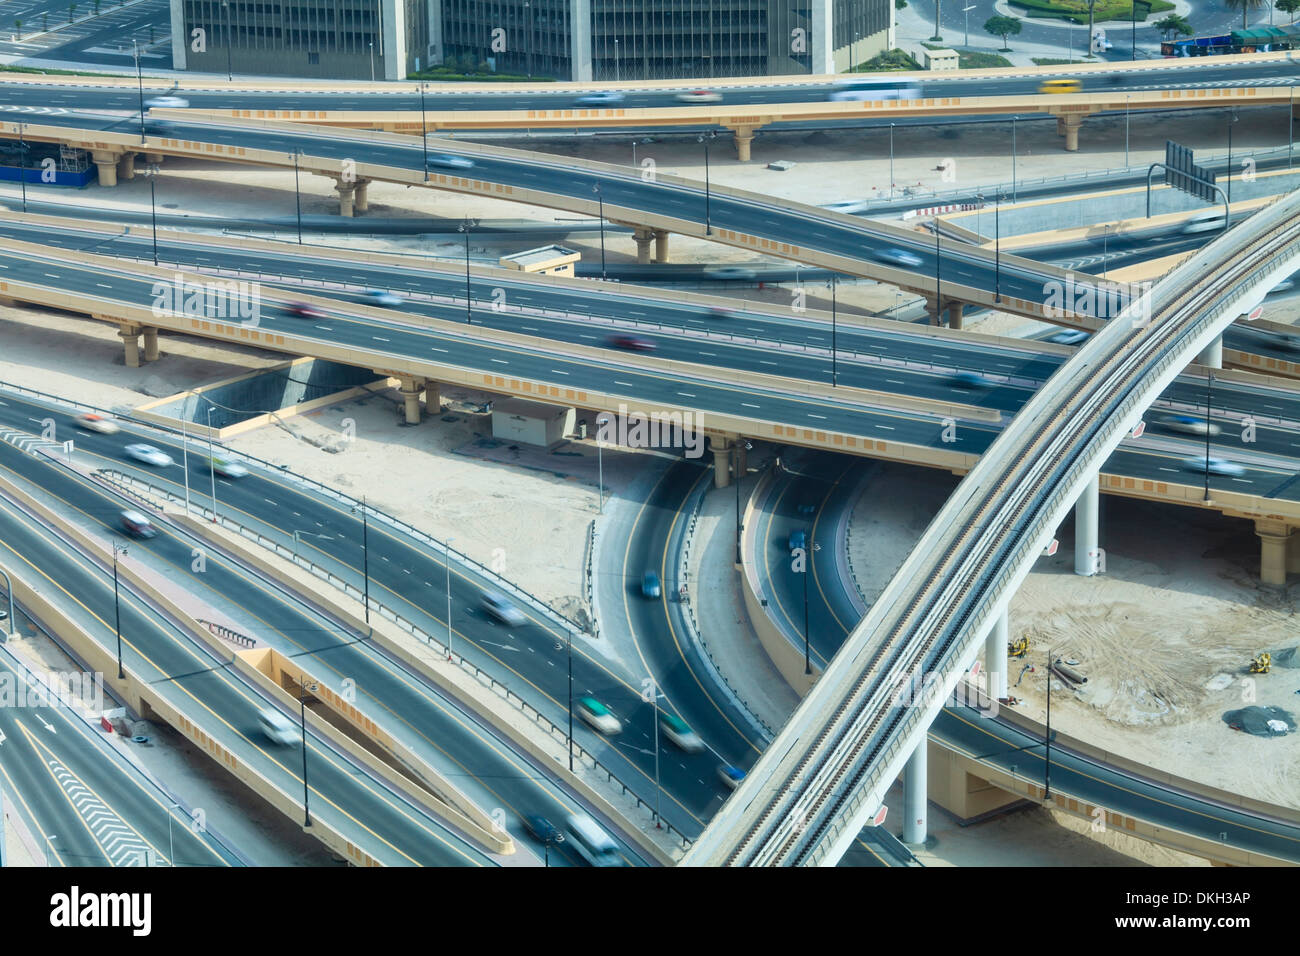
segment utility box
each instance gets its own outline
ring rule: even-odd
[[[925,54],[926,68],[932,71],[954,71],[959,69],[959,55],[956,51],[949,49],[942,49],[938,50],[926,50]]]
[[[575,409],[571,407],[556,406],[512,398],[494,403],[492,407],[492,435],[498,439],[532,445],[549,449],[561,444],[574,429]]]

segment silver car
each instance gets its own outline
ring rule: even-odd
[[[132,444],[126,446],[124,450],[129,457],[150,465],[162,467],[172,464],[172,458],[160,449],[147,444]]]
[[[908,267],[919,267],[922,263],[921,257],[911,252],[896,248],[887,248],[874,251],[873,256],[878,260],[890,264]]]
[[[486,592],[482,595],[481,602],[482,606],[487,614],[509,627],[519,626],[526,623],[526,618],[514,605],[501,595],[494,592]]]

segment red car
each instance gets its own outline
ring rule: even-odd
[[[650,352],[655,350],[655,345],[652,341],[642,338],[630,335],[620,335],[611,337],[610,342],[615,347],[632,351],[643,352]]]
[[[313,319],[322,319],[326,317],[325,314],[318,309],[305,303],[297,302],[291,304],[287,307],[287,311],[292,315],[302,318]]]

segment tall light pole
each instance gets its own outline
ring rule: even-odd
[[[567,629],[567,660],[568,682],[568,750],[569,772],[573,772],[573,680],[572,657],[572,640],[573,634],[572,629]]]
[[[603,431],[603,426],[607,424],[609,420],[607,414],[604,418],[598,417],[596,421],[597,429],[598,467],[598,513],[603,515],[603,441],[602,437]]]
[[[19,157],[20,171],[20,180],[22,196],[22,210],[25,214],[27,210],[26,187],[26,170],[27,166],[26,157],[26,150],[24,136],[24,123],[20,120],[18,124],[20,149]]]
[[[600,231],[601,257],[601,270],[602,280],[606,280],[605,236],[603,206],[603,197],[599,183],[595,183],[592,188],[598,199]]]
[[[444,556],[445,576],[447,638],[446,643],[448,660],[452,660],[452,616],[450,574],[450,543],[455,539],[449,536],[444,543]]]
[[[1050,746],[1051,742],[1050,719],[1050,713],[1052,682],[1052,665],[1054,657],[1054,651],[1049,651],[1046,677],[1047,685],[1046,719],[1045,734],[1044,801],[1050,800]]]
[[[995,303],[1000,303],[1000,201],[1003,197],[999,188],[998,194],[995,197]]]
[[[4,627],[0,629],[0,643],[4,643],[6,634],[16,634],[15,606],[11,579],[4,569],[0,567],[0,576],[4,577],[8,601],[8,615]]]
[[[300,683],[299,697],[300,709],[303,786],[304,790],[304,827],[311,827],[311,820],[309,810],[309,794],[307,768],[307,732],[305,722],[305,703],[308,686]],[[309,690],[314,693],[318,686],[312,683]]]
[[[711,235],[711,223],[710,202],[711,196],[710,183],[709,142],[716,134],[711,132],[707,134],[701,134],[696,140],[704,145],[706,184],[705,208],[706,228],[706,235]]]
[[[812,675],[810,660],[809,600],[808,589],[808,578],[811,568],[813,554],[820,550],[820,546],[813,543],[809,540],[805,542],[805,549],[803,573],[803,595],[805,659],[805,676]]]
[[[1232,179],[1233,172],[1232,157],[1232,140],[1233,128],[1238,119],[1236,109],[1230,111],[1230,119],[1227,130],[1227,149],[1228,153],[1227,162],[1227,185],[1226,197],[1228,202],[1231,203]]]
[[[360,512],[363,523],[363,598],[365,613],[365,623],[369,626],[369,585],[368,562],[368,516],[365,496],[363,496],[359,507],[355,506],[351,509],[353,514]]]
[[[465,274],[466,306],[466,324],[472,324],[471,297],[470,258],[470,231],[477,220],[465,218],[459,226],[457,231],[465,234]]]
[[[422,135],[422,147],[424,166],[424,180],[427,182],[429,178],[428,165],[427,132],[426,118],[425,85],[421,80],[419,87],[421,115]]]
[[[889,126],[890,133],[889,140],[889,177],[890,183],[889,187],[890,193],[890,200],[894,199],[894,135],[895,123],[891,122]]]
[[[156,164],[149,164],[143,171],[150,185],[153,265],[158,266],[157,224],[156,219],[156,202],[155,181],[160,171],[160,166]]]
[[[182,429],[182,446],[184,481],[185,499],[185,513],[188,518],[191,510],[189,473],[188,462],[187,415],[183,400],[180,418]],[[193,392],[191,388],[186,394]]]
[[[975,8],[975,4],[964,6],[963,11],[965,18],[965,31],[964,46],[969,48],[969,11]]]
[[[373,46],[373,41],[368,41],[370,65],[370,75],[371,83],[375,81],[374,55]]]
[[[742,556],[741,543],[743,527],[740,502],[740,483],[743,476],[740,472],[739,466],[741,443],[738,438],[732,450],[732,477],[735,488],[736,540],[736,567],[740,567],[742,563]],[[752,443],[744,441],[744,448],[746,452],[753,449]]]
[[[837,274],[832,273],[830,282],[832,301],[832,341],[831,345],[832,359],[832,386],[837,387],[837,343],[836,339],[837,333]]]
[[[1125,167],[1127,168],[1129,164],[1130,136],[1130,95],[1126,93],[1125,120]]]
[[[654,813],[656,829],[662,829],[660,809],[661,788],[660,775],[660,767],[659,716],[658,705],[659,693],[655,680],[652,675],[648,680],[649,684],[647,689],[650,694],[654,712],[654,732],[656,804]]]
[[[233,33],[231,25],[231,16],[228,0],[222,0],[222,7],[226,15],[226,40],[228,75],[228,82],[233,82],[233,75],[231,53],[233,42]]]
[[[209,456],[210,460],[215,458],[213,441],[213,433],[211,421],[211,415],[214,408],[210,403],[206,411],[209,442]],[[212,521],[215,523],[217,519],[217,507],[216,486],[215,482],[216,474],[215,468],[210,468],[211,480],[212,510]]]
[[[1204,483],[1204,501],[1208,503],[1211,499],[1209,485],[1209,475],[1211,428],[1211,411],[1213,376],[1212,370],[1207,370],[1206,426],[1205,431],[1205,460]]]
[[[302,222],[299,177],[299,162],[302,151],[300,147],[296,147],[293,154],[295,179],[295,201],[297,225],[297,234],[298,244],[302,245]]]
[[[116,641],[117,649],[118,679],[125,680],[122,657],[118,568],[118,557],[127,553],[128,549],[127,545],[119,545],[113,542],[113,569]]]
[[[144,108],[141,61],[137,42],[133,39],[132,43],[133,47],[133,54],[137,71],[139,102],[139,106],[141,145],[146,142],[144,114]]]
[[[1016,144],[1016,125],[1018,117],[1013,114],[1012,121],[1012,171],[1013,203],[1017,201],[1016,170],[1017,155]]]
[[[621,71],[619,53],[619,38],[614,38],[616,74],[616,82],[621,82]]]

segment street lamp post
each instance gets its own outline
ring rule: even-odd
[[[830,281],[832,300],[832,341],[831,345],[832,359],[832,386],[837,388],[837,274],[833,273]]]
[[[305,703],[308,686],[302,683],[299,690],[302,760],[302,768],[304,795],[304,828],[312,826],[309,810],[309,793],[307,767],[307,734],[305,722]],[[314,693],[317,689],[315,684],[310,684],[310,691]]]
[[[894,135],[895,123],[891,122],[889,126],[890,131],[889,144],[889,153],[890,157],[889,161],[890,199],[892,201],[894,194]]]
[[[294,160],[295,184],[295,200],[297,227],[297,234],[298,244],[302,244],[302,222],[299,177],[299,161],[302,151],[300,147],[295,149],[293,156]]]
[[[155,181],[160,171],[160,167],[156,164],[149,164],[144,171],[150,185],[153,265],[158,266],[158,255],[156,209],[156,202]]]
[[[807,541],[804,558],[803,577],[803,605],[805,656],[805,675],[809,677],[812,673],[810,662],[809,600],[808,589],[808,577],[813,554],[820,550],[820,546]]]
[[[568,744],[567,742],[569,771],[573,772],[573,680],[572,657],[572,642],[573,632],[569,628],[567,634],[568,707]]]
[[[1016,144],[1016,125],[1018,117],[1013,114],[1012,121],[1012,171],[1013,203],[1017,201],[1016,170],[1017,155]]]
[[[601,271],[602,281],[607,278],[606,270],[605,247],[605,236],[603,206],[603,196],[600,188],[600,184],[593,184],[593,192],[597,195],[598,201],[599,213],[601,255]]]
[[[180,416],[182,433],[182,447],[184,482],[185,500],[185,513],[188,518],[191,510],[190,497],[190,487],[188,459],[187,416],[183,402]],[[187,393],[194,392],[191,388]]]
[[[1125,120],[1125,167],[1127,168],[1129,164],[1130,138],[1130,95],[1126,93]]]
[[[450,545],[454,538],[449,536],[444,543],[444,555],[447,632],[447,658],[449,662],[452,658],[452,612],[450,582]]]
[[[1212,370],[1207,370],[1206,426],[1205,431],[1205,459],[1204,482],[1204,502],[1210,502],[1209,475],[1211,443],[1211,411],[1213,376]]]
[[[732,462],[733,482],[735,486],[736,541],[736,567],[740,567],[742,563],[741,538],[743,527],[740,503],[740,482],[743,476],[739,470],[739,464],[741,448],[739,438],[733,448]],[[743,447],[746,452],[752,449],[752,444],[746,440]]]
[[[597,428],[598,470],[598,513],[603,515],[603,441],[602,436],[604,427],[609,421],[607,414],[604,418],[597,418],[596,422]]]
[[[20,153],[19,151],[20,180],[22,195],[22,210],[25,214],[27,210],[26,187],[25,189],[27,164],[26,157],[26,150],[24,136],[24,123],[20,120],[18,124],[19,133]]]
[[[703,144],[704,148],[706,181],[705,211],[706,225],[706,235],[711,235],[711,214],[710,207],[711,193],[710,184],[709,141],[716,135],[711,132],[707,135],[703,134],[698,137],[697,141]]]
[[[1050,748],[1051,742],[1050,719],[1050,713],[1052,682],[1052,666],[1054,651],[1049,651],[1046,677],[1047,687],[1045,739],[1044,788],[1044,801],[1050,800]]]
[[[375,82],[374,56],[373,45],[373,41],[368,41],[370,64],[370,76],[371,82]]]
[[[466,217],[458,227],[458,231],[464,233],[465,239],[465,278],[466,300],[466,324],[472,323],[471,298],[470,255],[470,231],[476,222]]]
[[[142,66],[138,46],[134,38],[132,42],[133,48],[133,54],[137,71],[139,102],[139,107],[141,144],[146,143],[144,112],[144,107],[142,77]]]
[[[1000,303],[1000,202],[1002,195],[1000,189],[995,197],[995,303]]]
[[[216,486],[215,482],[216,474],[215,468],[210,468],[211,480],[212,512],[212,521],[215,523],[217,519],[217,509]],[[209,456],[210,460],[214,458],[213,434],[211,420],[211,415],[214,407],[209,403],[206,413],[209,442]]]
[[[365,623],[369,626],[369,585],[368,562],[368,514],[365,497],[363,495],[359,508],[363,523],[363,592],[364,614]],[[355,505],[351,511],[356,514],[358,509]]]
[[[232,66],[231,53],[233,42],[233,34],[231,24],[231,15],[228,0],[223,0],[222,7],[226,15],[226,29],[225,44],[227,52],[228,78],[228,82],[233,82],[233,71]]]
[[[121,639],[118,567],[118,556],[126,554],[128,549],[126,545],[119,545],[113,543],[113,569],[116,641],[117,648],[118,680],[125,680],[122,658],[122,646]]]
[[[662,829],[660,800],[662,791],[660,777],[660,761],[659,756],[660,750],[659,733],[658,688],[652,676],[649,680],[649,687],[654,711],[655,769],[656,802],[654,815],[656,829]]]
[[[1232,179],[1233,172],[1232,157],[1232,141],[1233,127],[1237,121],[1238,117],[1235,109],[1230,112],[1230,119],[1227,130],[1227,170],[1226,197],[1228,202],[1231,203]]]
[[[941,257],[940,230],[937,219],[934,222],[935,233],[936,275],[936,324],[942,321],[940,313],[942,312],[941,279]]]
[[[426,111],[425,92],[425,85],[422,80],[419,86],[422,132],[422,148],[424,164],[424,180],[427,182],[429,178],[428,161]]]
[[[969,11],[975,8],[975,4],[964,6],[963,11],[965,18],[965,33],[964,46],[969,48]]]
[[[4,577],[8,601],[8,616],[5,621],[5,625],[0,631],[0,643],[4,643],[5,635],[18,633],[13,629],[16,627],[14,598],[11,579],[4,569],[0,567],[0,576]]]
[[[1103,241],[1103,282],[1108,278],[1108,244],[1109,224],[1104,224]]]

